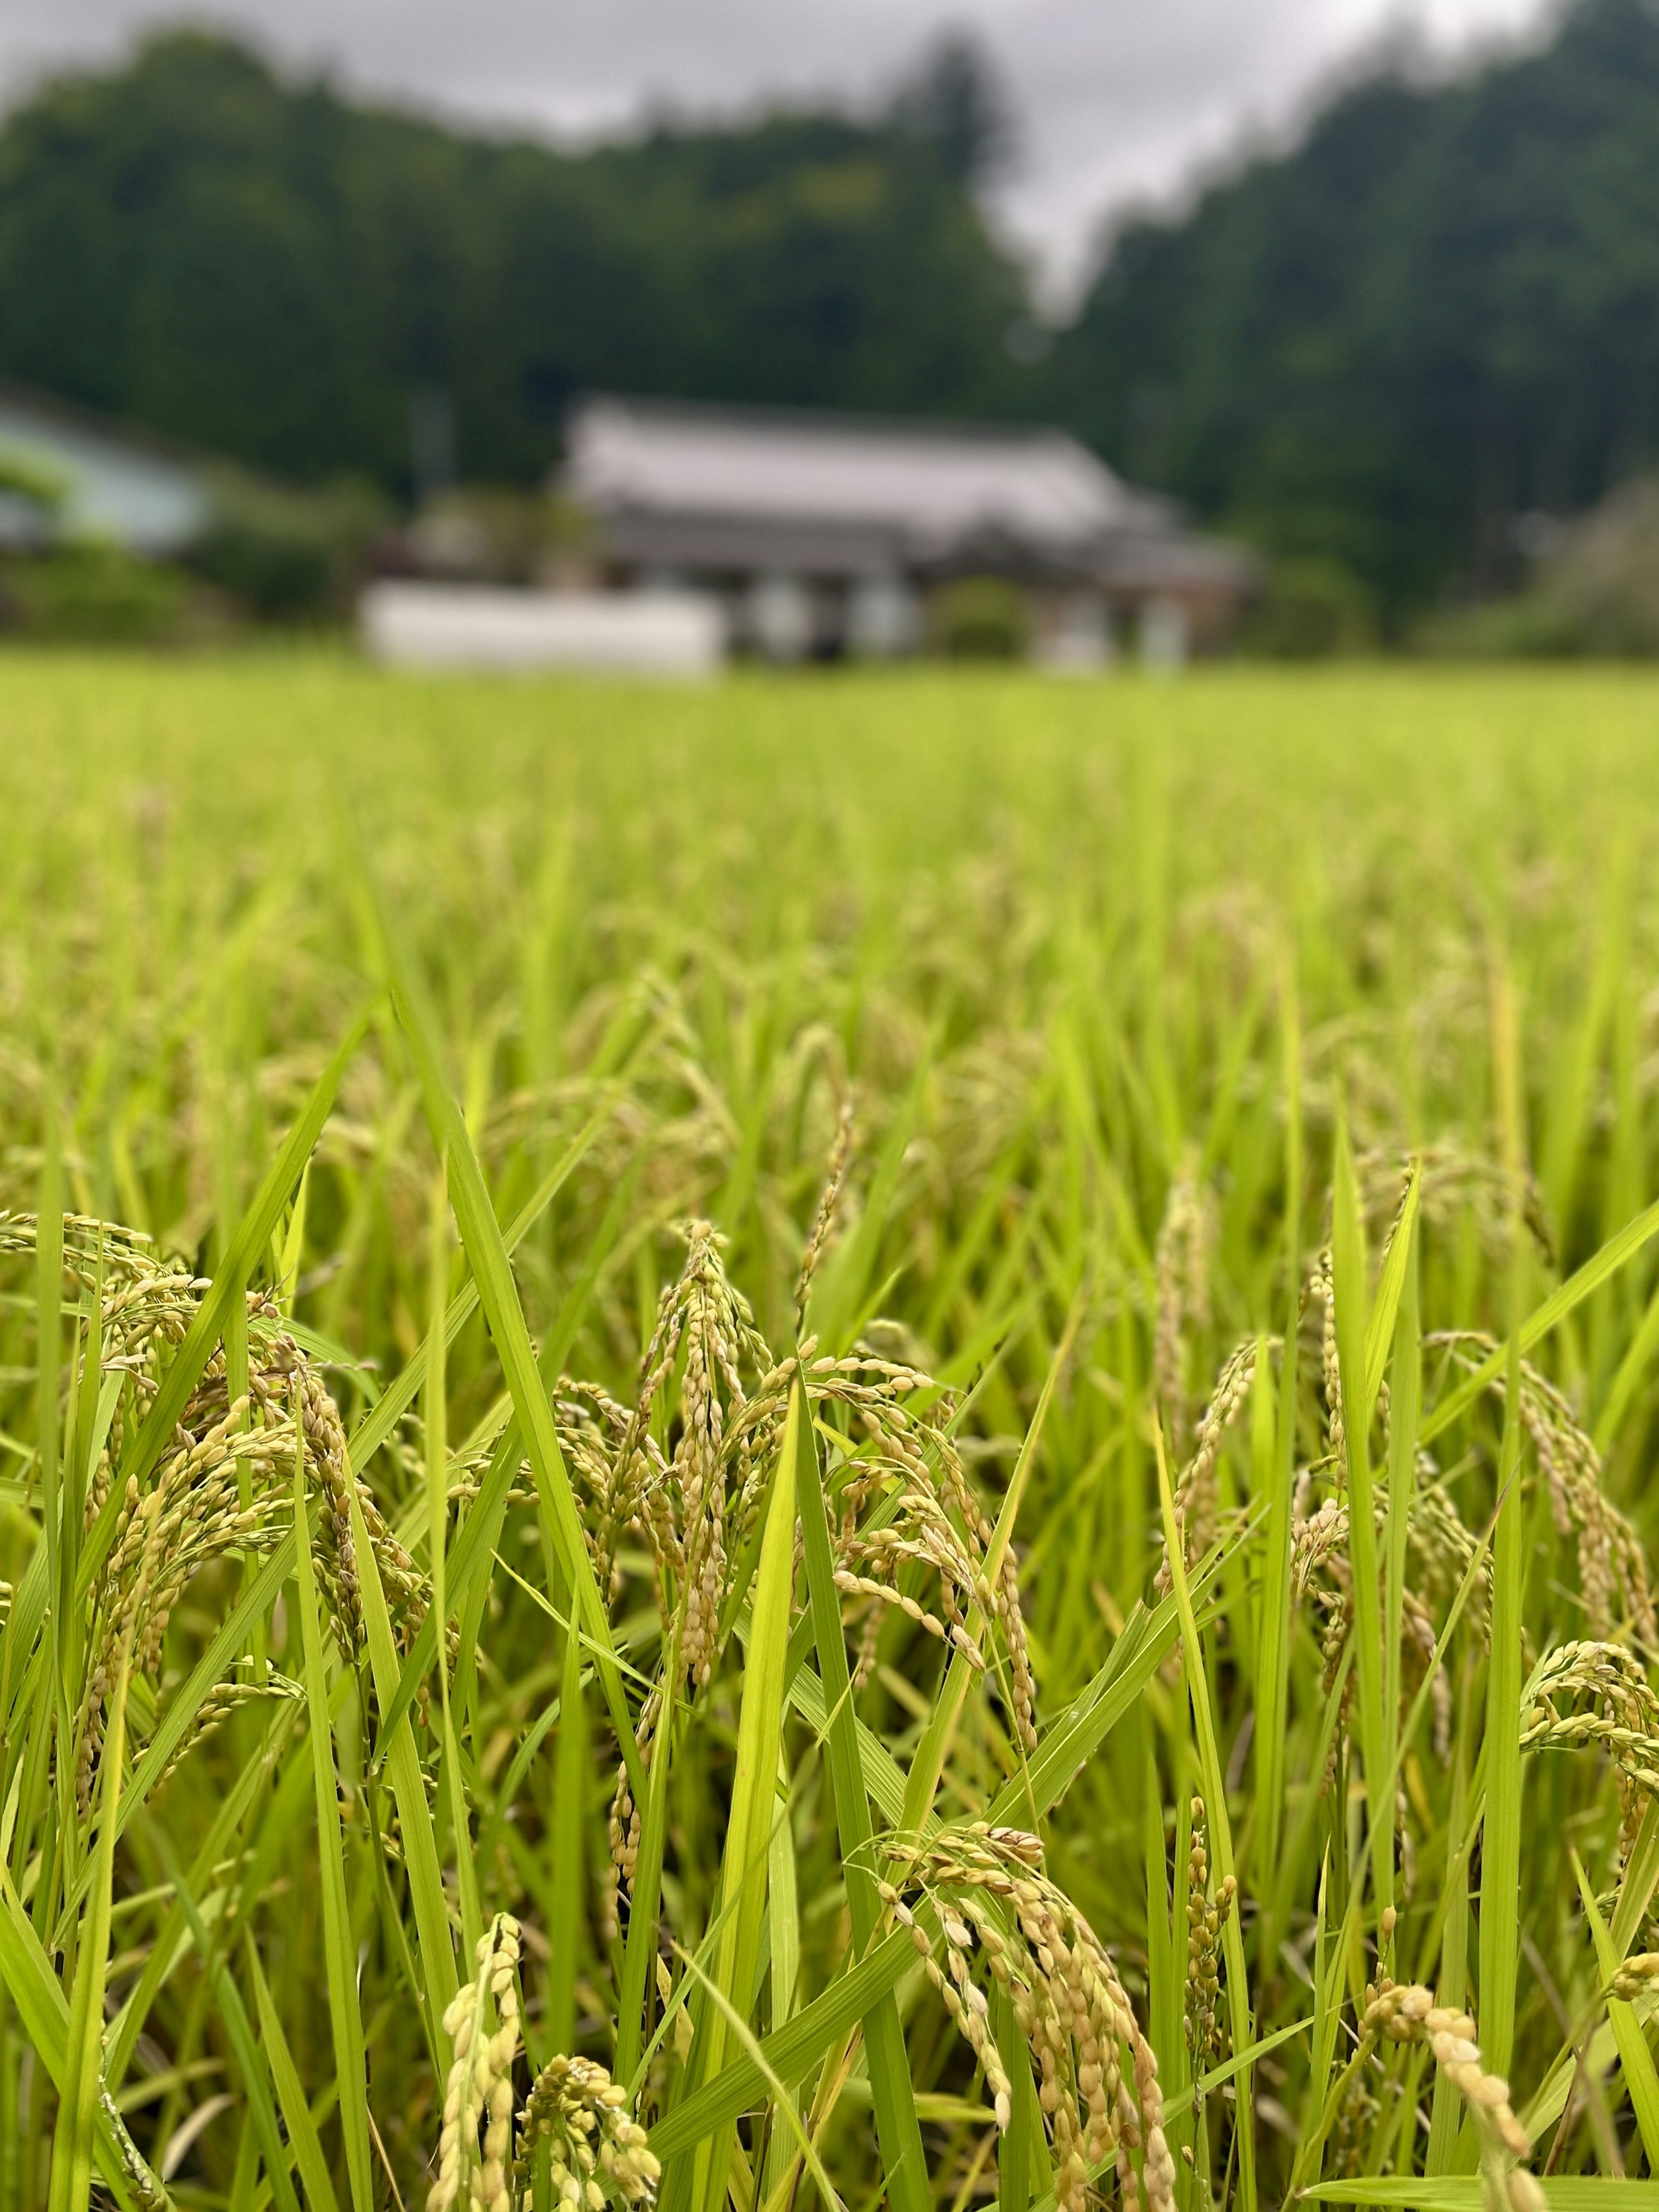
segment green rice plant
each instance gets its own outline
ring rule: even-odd
[[[907,2212],[1389,2203],[1520,2212],[1645,2203],[1659,2149],[1659,1693],[1649,1468],[1659,1413],[1655,690],[1638,672],[1228,674],[1059,687],[1019,674],[739,682],[702,691],[393,679],[315,655],[171,666],[28,657],[0,678],[0,2211],[382,2212],[787,2211],[799,2200]]]

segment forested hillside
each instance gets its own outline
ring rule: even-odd
[[[529,483],[548,465],[568,398],[583,388],[946,415],[1042,415],[1069,423],[1134,479],[1180,495],[1204,518],[1279,553],[1316,556],[1397,627],[1449,590],[1514,580],[1518,516],[1575,511],[1659,457],[1659,11],[1642,0],[1578,0],[1538,50],[1435,87],[1376,75],[1332,101],[1291,152],[1240,167],[1181,215],[1121,228],[1046,363],[1008,340],[1030,307],[1021,270],[995,240],[975,190],[998,122],[986,85],[946,68],[866,118],[803,112],[722,128],[665,127],[584,155],[459,133],[281,80],[247,51],[198,33],[161,38],[117,74],[62,82],[15,112],[0,131],[0,372],[300,479],[351,470],[406,489],[415,396],[447,394],[464,477]]]
[[[62,82],[13,114],[0,136],[0,373],[300,478],[357,469],[398,489],[408,468],[411,395],[438,388],[453,404],[460,468],[468,477],[528,481],[548,465],[568,398],[584,387],[872,409],[994,413],[1015,404],[1022,376],[1003,342],[1024,300],[1016,270],[991,242],[969,191],[973,117],[916,92],[878,121],[787,115],[730,130],[669,130],[577,156],[538,143],[464,137],[422,121],[349,105],[325,86],[288,87],[245,49],[198,33],[155,40],[118,74]]]
[[[1276,549],[1337,556],[1368,580],[1395,616],[1457,580],[1505,581],[1518,514],[1577,508],[1659,453],[1659,13],[1635,0],[1589,0],[1569,13],[1548,48],[1436,90],[1375,79],[1335,101],[1289,158],[1261,161],[1207,193],[1183,220],[1132,225],[1118,236],[1056,361],[1056,404],[1100,447],[1139,479],[1170,489]]]

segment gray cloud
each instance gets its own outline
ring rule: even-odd
[[[216,0],[189,13],[249,32],[289,64],[325,68],[350,87],[457,118],[580,137],[624,126],[655,106],[696,114],[737,112],[772,97],[872,99],[945,23],[977,27],[1006,76],[1020,120],[1023,158],[999,193],[999,219],[1057,290],[1074,278],[1104,213],[1127,200],[1167,195],[1196,164],[1212,161],[1247,133],[1280,127],[1315,83],[1384,32],[1412,30],[1443,52],[1481,37],[1513,33],[1537,18],[1540,0],[1417,0],[1403,16],[1395,0],[471,0],[458,9],[452,0]],[[45,71],[114,57],[149,23],[179,13],[148,0],[10,0],[0,21],[0,97],[15,98]]]

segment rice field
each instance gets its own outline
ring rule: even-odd
[[[733,2212],[963,2212],[1340,2203],[1619,2212],[1659,2178],[1659,1699],[1649,1474],[1659,1414],[1659,682],[1635,672],[1202,674],[1174,684],[910,675],[651,690],[395,680],[315,654],[203,665],[10,658],[0,682],[0,2212],[125,2208]]]

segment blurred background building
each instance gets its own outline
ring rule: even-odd
[[[1637,652],[1659,637],[1650,476],[1659,462],[1659,19],[1644,0],[1422,0],[1437,22],[1499,24],[1508,43],[1455,52],[1395,41],[1255,135],[1216,154],[1227,84],[1253,82],[1219,0],[1174,0],[1189,30],[1178,70],[1136,94],[1124,11],[984,0],[972,36],[913,3],[923,50],[885,81],[712,106],[577,137],[436,115],[444,85],[374,98],[223,33],[163,27],[65,73],[46,66],[80,21],[76,0],[52,11],[0,129],[0,620],[19,635],[216,635],[248,622],[340,623],[368,577],[464,592],[698,592],[716,601],[734,647],[780,658],[908,651],[1032,653],[1057,665],[1218,651]],[[1202,168],[1156,204],[1079,213],[1089,161],[1059,191],[1051,146],[1111,116],[1137,144],[1138,102]],[[1261,54],[1319,12],[1287,0],[1251,27]],[[853,51],[863,0],[837,0],[812,38]],[[1067,23],[1069,85],[1038,81],[1027,60]],[[252,33],[292,34],[264,0],[225,0]],[[722,48],[726,0],[703,0],[711,55]],[[113,16],[143,26],[145,0],[122,0]]]
[[[1092,667],[1109,659],[1125,625],[1170,658],[1224,636],[1255,578],[1248,556],[1188,530],[1172,503],[1133,492],[1074,439],[1059,432],[596,398],[573,411],[557,489],[592,522],[594,576],[616,587],[689,586],[714,593],[725,609],[732,642],[769,660],[900,657],[952,644],[953,627],[1002,628],[1007,647],[1054,666]]]

